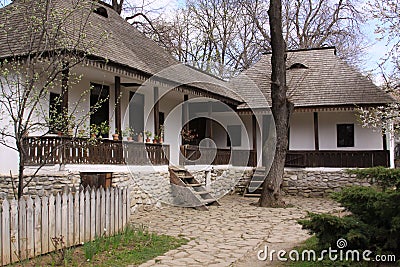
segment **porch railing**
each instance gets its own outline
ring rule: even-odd
[[[58,137],[54,136],[46,137],[28,137],[24,139],[25,158],[24,161],[26,165],[59,164],[125,164],[127,160],[130,165],[137,165],[150,164],[159,165],[168,164],[168,160],[170,151],[169,145],[159,144],[145,144],[141,143],[116,141],[105,139],[97,141],[92,141],[88,139],[82,138]]]
[[[343,151],[325,150],[323,151],[288,151],[286,158],[286,166],[291,167],[338,167],[342,168],[355,167],[363,168],[368,167],[382,166],[389,167],[389,152],[381,150],[359,151]]]
[[[181,146],[181,152],[184,158],[181,157],[180,164],[203,164],[222,165],[231,164],[235,166],[239,166],[243,165],[250,166],[255,166],[256,162],[255,152],[251,150],[233,150],[233,154],[231,149],[222,149],[218,148],[215,152],[215,148],[210,148],[202,147],[201,150],[198,146],[190,145]]]

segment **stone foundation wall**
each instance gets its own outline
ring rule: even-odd
[[[338,191],[345,187],[354,185],[367,186],[371,186],[368,182],[359,179],[353,174],[347,174],[343,169],[325,169],[321,168],[309,169],[303,169],[287,168],[285,170],[283,184],[283,191],[287,194],[308,197],[321,197],[326,196],[333,192]],[[243,194],[245,188],[251,179],[251,174],[249,175],[244,175],[236,187],[236,193]]]
[[[358,179],[353,175],[347,174],[344,170],[326,169],[286,169],[284,175],[283,188],[286,193],[292,195],[298,195],[308,197],[316,197],[325,196],[332,192],[337,191],[346,186],[357,185],[369,186],[369,183]],[[173,192],[169,180],[169,173],[165,171],[138,171],[133,174],[125,172],[113,172],[112,186],[129,187],[131,199],[131,211],[134,212],[142,208],[157,206],[162,202],[174,203],[173,196]],[[213,192],[213,195],[217,198],[231,192],[242,194],[245,187],[251,178],[252,172],[251,168],[221,167],[216,167],[208,170],[202,169],[192,169],[191,172],[198,181],[206,184],[206,188]],[[41,196],[62,191],[66,187],[71,189],[78,190],[81,183],[80,173],[76,171],[53,171],[42,171],[37,177],[33,178],[28,187],[25,189],[24,194],[35,195]],[[0,198],[10,197],[14,196],[12,181],[10,177],[0,177]],[[205,178],[209,171],[209,180]],[[29,175],[25,180],[29,180]]]
[[[293,195],[298,195],[308,197],[319,197],[326,196],[333,192],[338,191],[345,187],[357,185],[362,186],[370,186],[370,184],[364,180],[357,179],[355,174],[347,174],[344,170],[322,169],[316,169],[312,170],[302,169],[287,169],[285,172],[283,184],[284,191],[288,194]]]
[[[130,173],[124,172],[113,172],[112,182],[112,186],[117,187],[129,187],[130,191],[131,212],[135,212],[140,209],[156,205],[159,205],[158,201],[152,197],[142,189],[138,183],[138,181],[142,181],[146,183],[147,187],[151,188],[150,193],[154,192],[154,188],[158,192],[169,186],[169,174],[166,172],[136,172],[133,177]],[[62,192],[66,187],[72,190],[78,191],[81,184],[80,172],[56,171],[48,171],[44,170],[32,179],[28,186],[24,190],[24,195],[41,196]],[[0,198],[12,198],[17,192],[13,192],[13,186],[12,179],[9,177],[0,176]],[[27,175],[25,181],[29,180],[31,176]],[[14,182],[16,182],[16,178],[14,178]],[[16,188],[16,184],[14,184],[14,188]]]

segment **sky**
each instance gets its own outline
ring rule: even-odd
[[[362,26],[362,30],[366,36],[369,45],[365,48],[366,54],[364,58],[365,62],[361,67],[363,71],[368,73],[379,74],[378,64],[388,51],[387,42],[384,40],[380,41],[376,40],[377,36],[374,31],[376,24],[380,22],[376,20],[370,20],[369,22]],[[172,11],[178,7],[182,6],[184,4],[184,0],[130,0],[128,1],[134,5],[142,6],[143,2],[147,3],[146,9],[151,10],[158,10],[157,12],[164,10],[162,15],[167,16],[172,13]],[[0,0],[0,6],[6,4],[10,2],[10,0]],[[374,81],[380,84],[379,78]]]

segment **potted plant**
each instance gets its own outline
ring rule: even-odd
[[[194,139],[198,137],[198,136],[195,132],[194,130],[184,129],[182,129],[181,134],[182,138],[184,142],[185,143],[189,143],[194,140]]]
[[[157,135],[155,135],[153,141],[153,143],[158,143],[159,141],[159,136]]]
[[[90,127],[90,135],[91,139],[96,139],[98,134],[99,134],[99,127],[97,125],[93,124],[91,124]]]
[[[107,138],[108,137],[110,128],[109,125],[108,121],[103,121],[99,126],[99,133],[103,138]]]
[[[113,135],[112,133],[112,136],[114,141],[118,141],[119,139],[119,132],[117,129]]]
[[[152,133],[149,131],[145,131],[146,141],[148,143],[150,143],[150,138],[152,137]]]
[[[128,127],[127,126],[123,132],[122,131],[123,137],[126,137],[128,141],[132,141],[133,139],[134,134],[134,130],[132,128]]]
[[[138,135],[137,140],[137,141],[141,143],[145,140],[143,140],[143,135],[141,131]]]
[[[164,131],[164,125],[161,125],[160,128],[160,137],[159,135],[160,139],[159,137],[159,143],[163,143]]]

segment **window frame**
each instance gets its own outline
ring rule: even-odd
[[[337,140],[336,144],[338,148],[353,147],[355,146],[355,130],[354,123],[343,123],[341,124],[337,124],[336,126],[336,130]],[[344,136],[341,135],[345,134],[344,135]],[[348,130],[351,129],[350,131]]]

